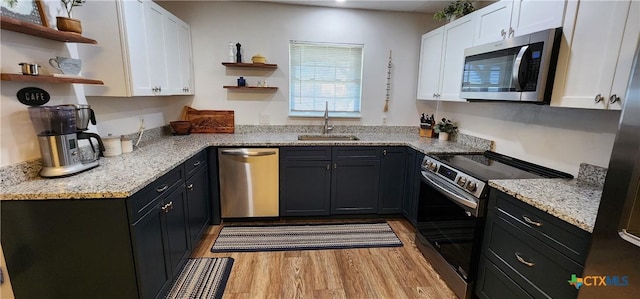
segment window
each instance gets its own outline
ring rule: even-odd
[[[290,46],[290,91],[290,116],[303,116],[314,117],[323,116],[327,102],[331,117],[360,117],[361,105],[361,96],[363,49],[363,45],[355,44],[334,44],[291,41]]]

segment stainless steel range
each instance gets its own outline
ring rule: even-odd
[[[425,156],[421,165],[421,177],[416,242],[418,248],[459,298],[471,298],[476,275],[486,211],[489,187],[487,181],[493,179],[573,178],[572,175],[489,151],[482,154],[440,155]]]

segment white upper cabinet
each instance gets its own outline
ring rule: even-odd
[[[459,97],[464,60],[464,49],[473,45],[473,31],[475,23],[472,15],[467,15],[435,30],[422,35],[421,53],[419,69],[417,99],[424,100],[465,101]]]
[[[96,87],[85,87],[86,96],[116,96],[120,97],[193,94],[192,75],[193,71],[190,29],[188,25],[152,1],[88,1],[78,13],[83,22],[83,32],[106,40],[97,47],[78,46],[83,58],[83,74],[104,78],[104,86]]]
[[[476,14],[475,38],[474,45],[479,45],[497,41],[516,36],[519,36],[547,29],[561,27],[563,23],[566,2],[558,0],[552,1],[528,0],[504,0],[492,4],[473,13]]]
[[[610,109],[619,110],[624,99],[632,66],[632,61],[640,35],[640,1],[591,1],[569,2],[568,10],[576,11],[575,17],[566,19],[564,28],[551,105],[563,107],[602,109]]]

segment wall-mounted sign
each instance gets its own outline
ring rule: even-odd
[[[42,89],[34,87],[27,87],[18,91],[17,96],[18,100],[22,103],[29,106],[38,106],[46,104],[50,100],[50,96],[48,92]]]

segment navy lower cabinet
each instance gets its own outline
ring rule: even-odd
[[[330,215],[331,193],[331,147],[284,147],[280,149],[280,167],[279,171],[280,179],[279,191],[280,195],[280,216],[325,216]]]
[[[336,215],[341,214],[376,214],[378,210],[379,191],[380,181],[380,163],[381,148],[377,147],[359,147],[345,146],[345,147],[332,147],[332,162],[331,207],[331,213]]]
[[[207,154],[208,168],[208,175],[209,197],[210,224],[221,224],[220,196],[219,191],[218,160],[218,156],[217,152],[218,148],[210,147],[206,149]]]
[[[194,248],[198,245],[198,242],[210,223],[210,197],[208,169],[206,151],[202,151],[184,163],[185,167],[185,172],[187,176],[186,183],[186,188],[188,215],[188,223],[191,247]]]
[[[411,148],[407,148],[406,151],[405,170],[404,191],[404,196],[402,202],[402,215],[415,227],[417,224],[417,217],[418,203],[420,180],[421,182],[420,173],[420,168],[419,166],[424,156],[424,155]]]
[[[404,197],[406,174],[406,147],[383,147],[382,150],[380,179],[380,195],[378,205],[378,214],[401,214]]]
[[[590,238],[589,233],[546,213],[507,194],[492,188],[490,192],[487,219],[483,238],[482,253],[476,290],[476,294],[481,298],[576,298],[579,291],[568,283],[572,275],[581,276]]]

